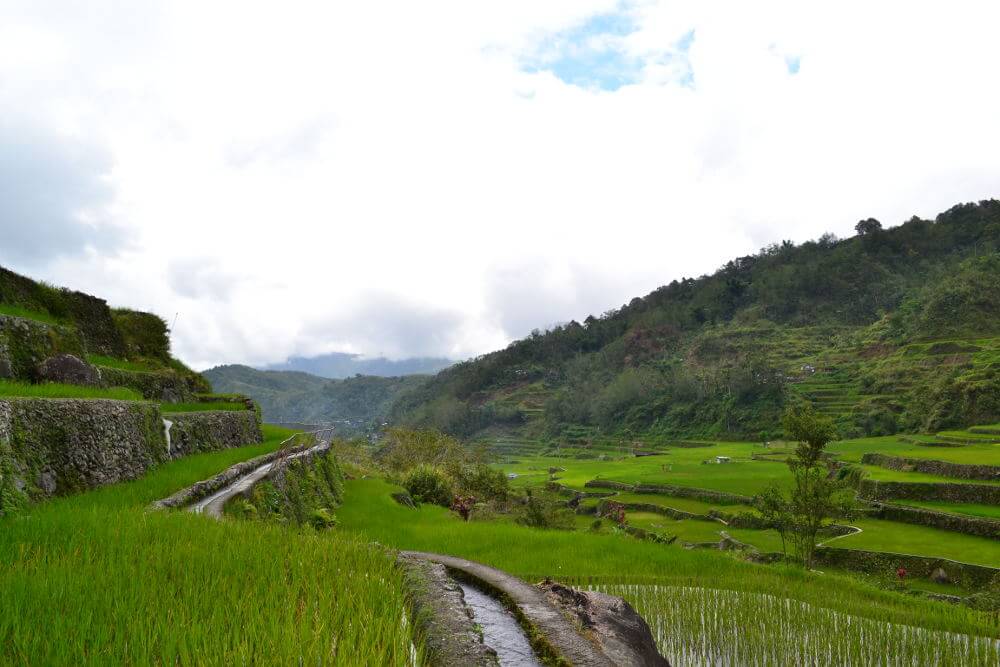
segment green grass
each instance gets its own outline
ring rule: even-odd
[[[608,499],[618,502],[627,503],[642,503],[672,508],[682,511],[703,515],[713,510],[731,514],[754,511],[752,507],[743,505],[729,505],[717,503],[712,503],[694,499],[674,497],[661,495],[621,492]]]
[[[1000,481],[967,479],[917,472],[908,472],[889,469],[876,466],[864,465],[862,467],[868,478],[879,481],[885,481],[919,483],[960,484],[989,485],[999,485]]]
[[[742,561],[718,551],[689,551],[674,545],[668,546],[601,532],[534,530],[505,522],[464,522],[445,509],[426,505],[414,511],[396,504],[388,495],[397,488],[379,479],[357,479],[346,483],[346,501],[338,512],[341,528],[390,546],[452,554],[492,565],[532,581],[548,576],[572,583],[647,584],[723,589],[778,596],[861,617],[940,630],[996,636],[1000,631],[986,616],[967,609],[902,596],[845,576],[811,573],[790,565],[762,566]]]
[[[962,464],[979,464],[1000,465],[1000,444],[978,443],[954,447],[935,447],[923,446],[902,440],[899,436],[864,438],[833,443],[827,448],[841,460],[852,462],[859,462],[865,453],[874,452],[897,457],[936,460]],[[927,441],[933,441],[938,439],[931,436],[920,439]]]
[[[60,319],[53,316],[48,313],[26,309],[21,307],[0,303],[0,315],[5,315],[32,320],[52,325],[57,325],[63,323]]]
[[[107,356],[97,355],[86,355],[87,361],[93,365],[135,372],[149,372],[155,370],[155,367],[148,363],[144,362],[130,361]]]
[[[97,399],[132,400],[136,401],[143,400],[142,395],[133,390],[119,387],[111,388],[101,388],[55,383],[32,384],[0,379],[0,398],[12,397],[41,398],[64,398]]]
[[[899,503],[902,504],[924,508],[941,512],[994,519],[1000,520],[1000,506],[962,503],[955,503],[943,501],[918,501],[906,500]]]
[[[411,650],[400,576],[388,554],[348,535],[318,533],[259,523],[221,522],[184,512],[148,512],[145,504],[217,472],[236,461],[275,449],[285,434],[268,427],[266,444],[198,455],[165,464],[141,480],[33,507],[27,514],[0,522],[0,663],[60,665],[149,664],[361,664],[410,665]]]
[[[566,468],[565,472],[556,473],[557,481],[570,488],[583,489],[587,481],[601,479],[632,484],[657,484],[701,488],[749,496],[761,492],[772,483],[787,484],[792,480],[787,466],[782,461],[752,461],[750,455],[773,453],[774,449],[766,449],[755,443],[718,443],[712,447],[700,448],[670,448],[666,454],[646,457],[629,457],[604,461],[593,459],[580,460],[555,457],[527,456],[518,458],[518,464],[501,464],[502,469],[519,475],[514,486],[534,485],[547,480],[549,467]],[[733,461],[729,464],[701,463],[718,455],[729,456]]]
[[[245,411],[246,407],[243,403],[225,402],[213,402],[197,403],[165,403],[161,404],[161,412],[168,413],[194,412],[213,411]]]
[[[847,536],[830,543],[830,547],[911,554],[943,558],[992,567],[1000,567],[1000,541],[996,540],[923,526],[873,519],[860,519],[849,523],[862,529],[862,533]]]

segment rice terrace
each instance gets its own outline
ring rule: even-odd
[[[1000,10],[985,3],[808,4],[624,0],[429,3],[33,2],[0,4],[0,667],[156,666],[591,667],[1000,667],[1000,100],[995,81]]]

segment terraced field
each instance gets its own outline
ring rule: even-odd
[[[564,456],[525,456],[499,464],[511,475],[514,488],[543,488],[549,481],[576,491],[615,493],[613,501],[663,507],[706,517],[679,519],[657,512],[637,509],[627,511],[628,524],[683,543],[719,542],[723,533],[762,551],[782,551],[780,537],[774,530],[730,527],[707,516],[711,511],[731,515],[755,512],[746,501],[697,496],[700,490],[751,497],[773,483],[784,486],[792,480],[784,461],[793,450],[787,443],[772,443],[768,448],[758,443],[716,442],[699,448],[670,446],[654,456],[608,455],[603,459],[580,459]],[[1000,486],[1000,475],[995,479],[968,479],[949,476],[947,465],[940,474],[915,471],[906,466],[897,469],[860,463],[865,454],[872,453],[901,458],[975,466],[1000,466],[1000,443],[993,442],[992,425],[923,436],[897,436],[840,441],[828,448],[835,457],[860,469],[867,480],[929,484],[931,492],[954,484]],[[963,533],[960,522],[947,529],[862,516],[849,522],[861,532],[834,539],[831,547],[942,558],[1000,569],[1000,540]],[[895,500],[900,505],[979,520],[1000,520],[1000,505],[931,500]],[[610,481],[631,486],[668,487],[656,493],[588,487],[590,481]],[[581,512],[592,512],[602,500],[591,497],[580,502]],[[926,446],[949,438],[951,446]],[[684,488],[684,497],[676,496]]]

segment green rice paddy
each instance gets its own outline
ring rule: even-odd
[[[161,665],[248,664],[410,665],[415,654],[406,622],[401,578],[389,553],[343,533],[331,535],[257,523],[219,522],[198,515],[146,511],[146,504],[215,473],[236,462],[275,449],[286,434],[269,427],[267,442],[256,446],[197,455],[165,464],[143,479],[36,506],[26,514],[0,523],[0,663],[54,665],[156,664]]]

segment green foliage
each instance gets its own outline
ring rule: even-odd
[[[815,413],[810,405],[790,406],[783,419],[783,426],[789,437],[798,442],[794,457],[787,460],[794,480],[788,493],[773,485],[754,498],[754,505],[758,512],[780,535],[784,552],[786,540],[791,541],[797,556],[807,568],[812,567],[818,534],[832,523],[833,519],[848,517],[853,513],[854,507],[851,490],[841,477],[831,475],[823,459],[826,446],[835,435],[832,421]]]
[[[826,417],[818,415],[810,404],[804,403],[789,408],[786,412],[782,421],[785,432],[788,438],[799,443],[796,450],[797,464],[806,467],[812,467],[818,463],[826,445],[835,437],[836,433],[832,420]]]
[[[574,514],[563,506],[546,498],[538,496],[527,490],[521,502],[515,506],[514,517],[517,524],[533,528],[572,530],[575,526]]]
[[[481,501],[497,500],[502,501],[506,500],[510,490],[509,481],[505,473],[501,470],[482,463],[475,463],[457,467],[453,476],[456,488],[459,493],[472,496]]]
[[[388,470],[397,473],[404,472],[418,465],[441,466],[459,466],[479,460],[477,452],[471,451],[455,438],[433,430],[415,430],[399,428],[389,428],[383,434],[381,444],[375,455],[376,461]]]
[[[165,362],[170,359],[170,345],[167,324],[162,318],[154,314],[125,309],[114,309],[112,313],[115,323],[124,340],[127,353],[129,359],[155,359]]]
[[[444,471],[431,465],[419,464],[411,469],[402,477],[401,484],[415,501],[419,503],[428,503],[450,508],[454,499],[454,482]]]
[[[343,498],[344,475],[335,454],[329,450],[311,456],[289,461],[286,467],[270,479],[255,486],[245,501],[255,509],[250,512],[238,502],[235,513],[243,517],[303,526],[308,525],[319,528],[332,527],[336,522],[333,512],[340,504]]]
[[[0,303],[0,315],[4,315],[26,319],[53,325],[57,325],[62,323],[62,321],[46,312],[42,312],[21,307],[15,305]]]

